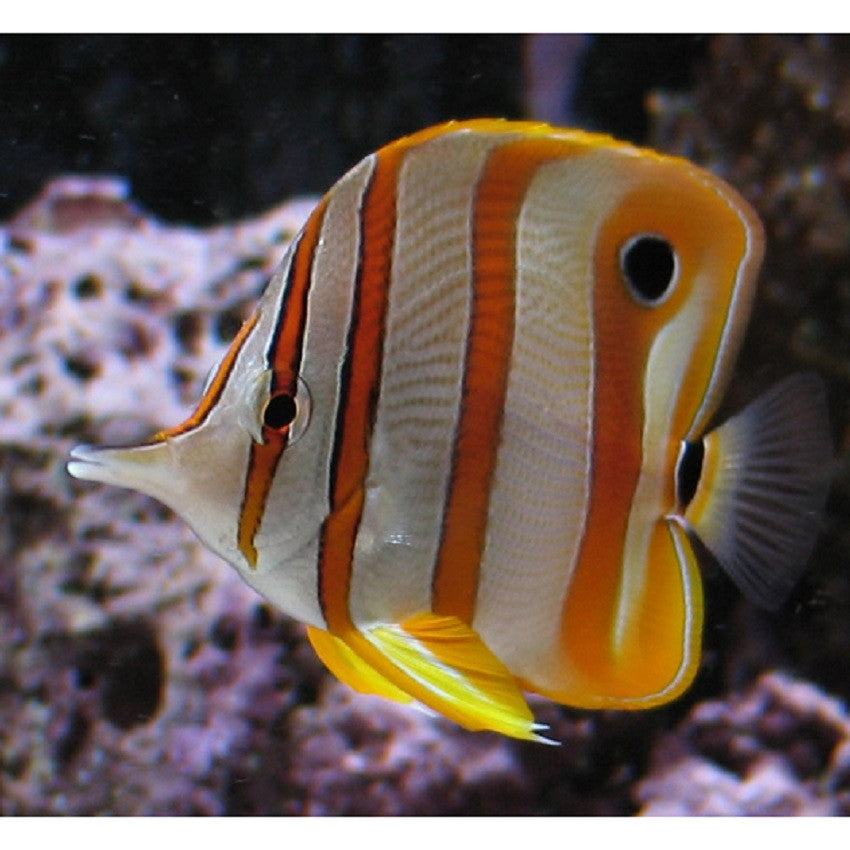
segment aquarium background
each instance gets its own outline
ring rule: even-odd
[[[850,363],[850,41],[844,37],[587,35],[0,36],[0,628],[0,814],[850,814],[850,493],[846,458]],[[563,746],[548,748],[460,730],[450,723],[352,692],[323,671],[298,626],[270,609],[163,508],[142,496],[71,481],[63,469],[71,445],[135,440],[182,419],[317,196],[369,151],[403,134],[450,118],[533,118],[605,132],[690,157],[729,180],[757,207],[768,229],[767,257],[754,316],[725,409],[734,409],[789,370],[815,369],[827,380],[837,448],[835,482],[811,568],[780,613],[759,612],[707,564],[705,653],[696,685],[675,704],[647,712],[580,712],[536,700],[532,708]]]
[[[363,156],[399,136],[448,119],[479,116],[530,117],[603,129],[637,142],[646,140],[649,122],[642,100],[655,87],[680,90],[693,83],[695,63],[706,53],[707,39],[696,36],[541,37],[448,35],[138,36],[103,35],[94,37],[0,36],[0,105],[4,118],[0,127],[0,215],[7,216],[38,191],[46,178],[65,171],[119,174],[131,180],[134,195],[146,208],[168,219],[207,224],[260,212],[292,194],[322,193]]]

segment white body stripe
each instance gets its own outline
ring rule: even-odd
[[[288,449],[278,467],[267,504],[283,506],[279,509],[299,518],[299,523],[280,522],[278,510],[267,511],[257,535],[257,546],[266,552],[280,552],[280,562],[262,568],[251,582],[274,603],[304,623],[321,627],[325,625],[317,594],[318,534],[329,505],[328,478],[339,394],[338,379],[340,365],[344,358],[359,252],[359,213],[361,201],[374,167],[374,158],[370,156],[336,186],[329,202],[314,260],[308,303],[302,360],[301,375],[312,396],[311,422],[302,439]]]
[[[562,606],[581,540],[589,493],[593,367],[591,256],[575,247],[591,245],[593,221],[587,218],[585,205],[562,175],[581,166],[575,159],[542,166],[527,191],[518,226],[519,275],[517,285],[516,327],[501,439],[490,503],[487,534],[474,625],[494,651],[512,668],[531,680],[545,681],[561,664],[557,662]]]
[[[350,599],[351,616],[356,623],[395,622],[431,608],[431,588],[452,457],[454,431],[458,420],[469,317],[471,268],[471,216],[475,185],[489,150],[497,140],[471,135],[444,137],[407,154],[399,176],[396,226],[383,357],[382,378],[371,448],[366,500],[355,552]],[[443,166],[449,158],[454,165],[449,175]]]

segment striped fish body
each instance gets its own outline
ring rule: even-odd
[[[698,668],[703,593],[691,535],[699,535],[746,591],[774,605],[795,579],[813,544],[828,442],[822,390],[814,379],[786,380],[772,396],[705,436],[729,375],[750,310],[764,241],[757,217],[730,187],[689,163],[594,135],[535,124],[484,120],[443,125],[397,141],[363,160],[334,186],[316,208],[218,368],[192,417],[133,449],[77,449],[68,470],[80,477],[135,488],[165,502],[274,605],[308,625],[312,643],[331,670],[358,689],[431,706],[471,729],[492,729],[518,737],[540,737],[521,692],[526,688],[575,706],[639,708],[670,700],[686,688]],[[799,514],[810,520],[765,543],[735,518],[756,504],[765,529]],[[799,495],[765,504],[766,495],[789,474],[804,482]],[[756,462],[766,484],[753,493],[748,467]],[[781,462],[752,461],[768,441]]]

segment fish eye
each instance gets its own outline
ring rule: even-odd
[[[645,233],[633,237],[624,244],[620,251],[620,270],[629,291],[638,302],[646,306],[654,306],[660,304],[672,289],[678,275],[678,260],[675,250],[669,241],[661,235]]]
[[[306,384],[299,376],[294,397],[290,392],[282,391],[272,393],[261,407],[259,415],[259,424],[267,436],[272,432],[287,436],[287,445],[292,445],[305,431],[309,423],[311,408],[311,396]],[[258,442],[265,442],[263,434],[250,431]]]
[[[281,392],[270,398],[263,412],[263,423],[264,427],[279,431],[289,428],[297,414],[297,407],[296,400],[289,393]]]

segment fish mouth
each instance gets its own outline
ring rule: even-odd
[[[105,466],[103,458],[98,456],[105,450],[89,445],[78,445],[71,450],[70,455],[71,460],[66,464],[66,468],[70,475],[78,479],[98,481],[97,470]]]
[[[168,481],[173,478],[170,451],[165,443],[149,443],[137,446],[123,447],[96,447],[89,445],[79,445],[72,449],[66,468],[69,474],[75,478],[138,490],[162,500],[162,493],[169,493]]]

